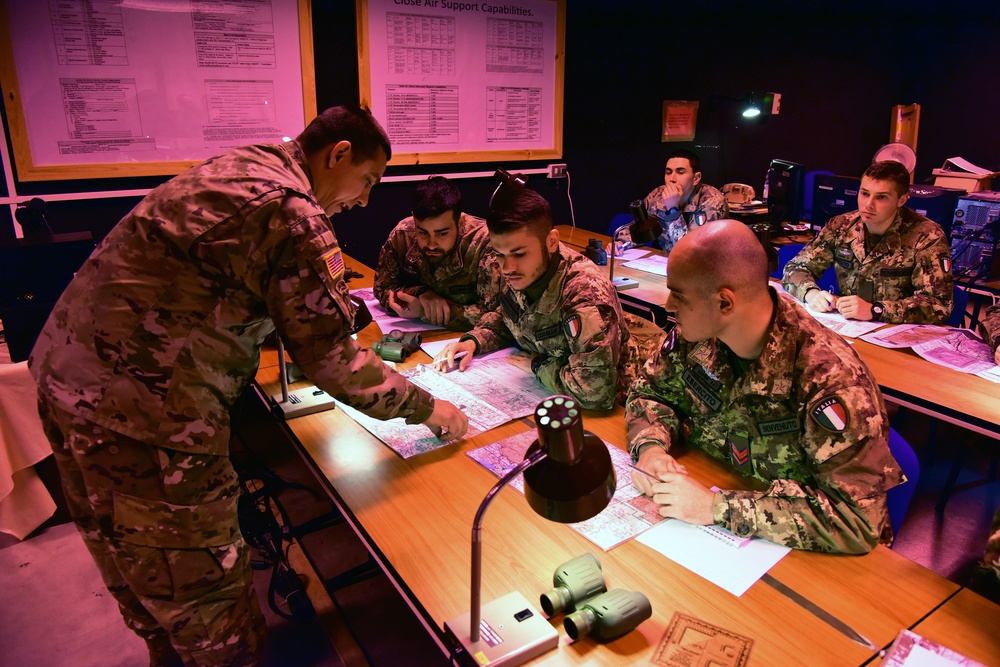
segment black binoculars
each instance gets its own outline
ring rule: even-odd
[[[383,359],[388,361],[401,362],[419,349],[422,341],[421,334],[417,332],[404,333],[400,330],[395,329],[382,336],[381,341],[373,344],[371,349]]]
[[[588,245],[584,250],[583,254],[597,265],[602,266],[607,265],[608,259],[607,253],[603,248],[603,242],[598,239],[590,238],[588,244]]]

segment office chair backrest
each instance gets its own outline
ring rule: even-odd
[[[964,289],[955,284],[953,294],[954,305],[952,313],[945,322],[946,325],[954,327],[962,327],[964,324],[968,301],[968,294]]]
[[[778,267],[771,275],[772,278],[780,280],[782,277],[785,264],[792,259],[804,248],[804,244],[789,244],[778,247]],[[817,282],[820,288],[834,294],[838,292],[838,288],[835,271],[832,263]]]
[[[611,221],[608,228],[607,235],[612,238],[616,230],[621,226],[632,222],[633,218],[631,214],[627,213],[622,213],[614,216]]]
[[[920,476],[920,462],[915,452],[906,440],[894,430],[890,428],[889,435],[889,447],[890,451],[908,480],[900,485],[888,490],[887,495],[887,502],[894,538],[898,535],[900,528],[916,489]]]

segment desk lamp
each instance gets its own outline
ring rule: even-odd
[[[272,411],[277,418],[286,419],[308,415],[335,408],[334,398],[314,385],[292,391],[288,388],[289,380],[288,365],[285,359],[283,343],[279,335],[278,340],[278,356],[279,376],[281,387],[281,393],[272,395],[275,404]]]
[[[609,277],[616,290],[623,290],[638,287],[638,282],[628,278],[614,278],[615,255],[618,235],[624,228],[629,228],[633,243],[639,245],[651,242],[658,238],[663,231],[662,223],[657,216],[649,216],[642,200],[634,200],[629,206],[634,220],[617,228],[612,235]]]
[[[535,410],[538,438],[528,449],[523,460],[499,480],[484,498],[476,514],[472,530],[471,611],[445,622],[445,629],[481,665],[518,665],[558,646],[558,632],[537,612],[523,595],[516,591],[481,606],[481,530],[485,511],[498,492],[519,474],[524,473],[524,494],[531,508],[537,513],[553,521],[568,523],[583,521],[599,514],[610,502],[616,487],[614,469],[606,446],[600,438],[583,430],[579,404],[572,397],[557,395],[543,400]]]
[[[502,192],[507,196],[512,195],[524,188],[528,179],[521,173],[511,174],[502,168],[498,168],[495,172],[495,177],[499,178],[500,182],[497,186],[489,201],[488,208],[492,208],[493,203],[495,198]]]

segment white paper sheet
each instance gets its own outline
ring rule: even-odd
[[[623,266],[665,277],[667,273],[668,258],[660,255],[650,255],[650,256],[630,261],[623,263]]]
[[[637,541],[652,548],[690,570],[737,596],[741,595],[792,549],[758,538],[753,538],[739,547],[732,546],[732,541],[741,539],[718,526],[706,531],[704,526],[695,526],[676,519],[669,519],[638,536]],[[719,539],[719,531],[732,535],[732,540]]]
[[[806,306],[805,311],[826,327],[843,336],[850,338],[856,338],[885,326],[885,323],[879,322],[862,321],[847,319],[840,313],[835,311],[824,313],[817,312]]]
[[[389,314],[375,298],[371,288],[364,288],[349,291],[351,294],[361,299],[367,306],[374,320],[378,325],[381,331],[386,334],[395,329],[405,332],[414,332],[440,330],[444,328],[419,319],[408,319]]]

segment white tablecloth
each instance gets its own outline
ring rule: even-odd
[[[52,454],[37,413],[36,402],[36,386],[28,371],[27,361],[11,365],[5,344],[0,347],[0,530],[23,539],[55,512],[56,504],[32,466]]]

